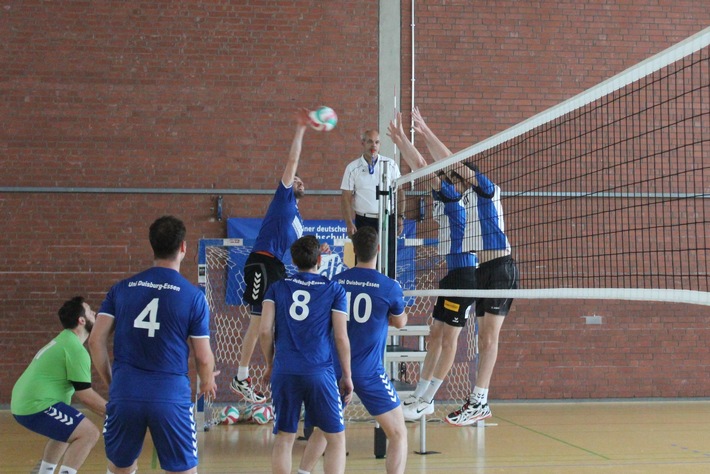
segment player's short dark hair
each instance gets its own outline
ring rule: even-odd
[[[58,315],[64,329],[73,329],[77,327],[79,323],[79,318],[85,316],[85,309],[83,305],[85,299],[81,296],[76,296],[71,299],[66,301],[58,311]]]
[[[320,244],[316,237],[312,235],[308,235],[300,238],[293,243],[290,249],[293,262],[299,270],[307,270],[317,266],[320,253]]]
[[[370,261],[376,258],[379,241],[377,230],[372,227],[367,226],[359,228],[352,236],[353,249],[357,259],[365,262]]]
[[[149,234],[150,243],[156,259],[169,259],[174,257],[179,250],[182,243],[185,239],[186,233],[186,228],[183,222],[179,219],[173,216],[163,216],[154,221],[150,227]]]

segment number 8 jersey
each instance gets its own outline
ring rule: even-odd
[[[347,306],[345,290],[337,283],[329,280],[325,277],[314,273],[300,272],[288,278],[273,283],[267,291],[264,300],[273,302],[275,306],[275,329],[274,338],[275,354],[272,374],[306,375],[322,373],[324,368],[333,367],[333,360],[331,356],[332,311],[341,313],[344,319],[347,315]]]
[[[98,313],[114,318],[114,334],[112,374],[113,379],[109,392],[110,400],[190,401],[191,389],[188,374],[189,338],[209,338],[209,310],[204,294],[177,271],[161,267],[153,267],[118,283],[111,288]]]

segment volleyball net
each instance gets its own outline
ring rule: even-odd
[[[468,295],[482,297],[605,299],[661,301],[710,305],[710,281],[707,265],[710,255],[710,44],[710,27],[671,48],[570,99],[492,137],[400,178],[397,184],[408,190],[407,209],[418,209],[420,218],[416,237],[424,239],[436,237],[438,227],[433,216],[431,189],[435,189],[437,174],[448,171],[460,162],[473,163],[502,190],[505,230],[520,272],[520,290],[440,290],[435,287],[406,292],[409,296],[422,297]],[[424,275],[436,281],[446,273],[445,267],[434,268],[429,255],[423,254],[416,258],[413,271],[418,282]]]

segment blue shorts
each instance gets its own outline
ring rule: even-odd
[[[17,422],[26,428],[41,435],[60,442],[66,442],[70,437],[81,421],[85,418],[84,414],[80,412],[76,409],[62,402],[58,402],[45,410],[36,414],[28,415],[13,415]]]
[[[119,400],[108,402],[104,431],[104,435],[107,458],[118,467],[129,467],[140,456],[147,429],[149,429],[157,454],[162,469],[168,471],[184,471],[196,467],[198,463],[196,430],[191,403],[175,403]]]
[[[342,403],[334,373],[331,369],[321,374],[303,375],[273,374],[271,380],[272,397],[274,412],[274,435],[280,431],[288,433],[297,433],[301,413],[301,407],[303,403],[312,426],[317,427],[326,433],[341,433],[345,428]]]
[[[400,406],[400,399],[386,372],[382,372],[382,374],[363,377],[353,377],[354,392],[357,394],[363,405],[372,416],[378,416],[388,412]]]

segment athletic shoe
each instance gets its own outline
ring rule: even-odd
[[[462,406],[462,408],[449,414],[445,419],[446,422],[455,426],[467,426],[475,423],[478,421],[491,417],[491,411],[487,403],[483,404],[477,403],[478,404],[473,404],[468,401]]]
[[[238,380],[235,375],[230,385],[231,390],[236,393],[241,395],[248,401],[254,403],[262,403],[266,401],[266,397],[262,393],[257,391],[253,388],[251,380],[249,377],[243,380]]]
[[[424,415],[429,415],[433,414],[434,410],[434,404],[433,399],[430,403],[421,398],[418,398],[417,404],[411,404],[408,406],[403,407],[403,412],[405,420],[409,421],[413,421],[418,420]]]
[[[412,394],[410,394],[407,398],[402,401],[402,407],[404,408],[409,407],[414,405],[418,402],[419,398]]]

